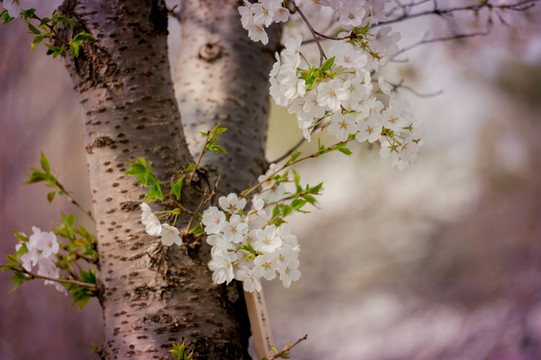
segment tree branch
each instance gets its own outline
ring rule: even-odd
[[[294,347],[304,340],[306,340],[308,335],[306,333],[306,335],[298,340],[293,344],[292,345],[288,345],[281,351],[275,354],[268,359],[270,360],[274,360],[284,355]]]
[[[457,12],[466,11],[471,11],[476,12],[484,8],[487,8],[491,10],[495,8],[502,10],[523,11],[527,10],[536,4],[539,0],[522,0],[516,3],[508,4],[493,5],[489,0],[483,0],[482,2],[476,5],[465,6],[461,6],[445,9],[439,9],[435,1],[433,9],[412,14],[405,9],[409,7],[410,9],[427,1],[421,1],[408,5],[404,5],[404,11],[403,15],[397,17],[389,20],[380,22],[376,25],[374,27],[382,26],[418,17],[431,15],[444,16]],[[395,11],[392,9],[391,13]]]
[[[90,288],[90,289],[95,290],[97,289],[97,286],[93,284],[83,282],[76,280],[63,279],[57,278],[53,278],[41,275],[28,271],[24,268],[20,268],[15,271],[18,271],[29,276],[29,280],[37,278],[38,279],[42,279],[61,283],[77,285],[78,286]],[[5,265],[4,264],[0,264],[0,268],[4,267]]]
[[[314,39],[319,50],[320,56],[320,67],[323,63],[324,59],[328,59],[327,58],[317,36],[318,35],[304,14],[296,4],[294,0],[291,0],[292,5],[293,3],[294,8],[299,14],[308,27]]]
[[[481,32],[477,32],[465,34],[461,34],[444,37],[440,37],[429,39],[424,39],[418,42],[403,48],[393,55],[393,56],[390,60],[394,60],[397,56],[402,54],[410,50],[419,46],[431,43],[438,42],[442,42],[455,40],[479,36],[486,36],[490,34],[490,26],[486,31]]]

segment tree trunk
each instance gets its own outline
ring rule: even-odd
[[[213,128],[217,122],[229,130],[219,137],[219,142],[229,153],[207,154],[203,159],[203,164],[210,173],[211,180],[221,173],[220,191],[223,195],[232,192],[239,193],[248,187],[256,184],[257,177],[266,171],[268,165],[265,160],[265,148],[269,107],[269,80],[268,75],[275,60],[274,55],[279,45],[280,27],[275,25],[269,29],[269,44],[264,46],[249,39],[246,30],[242,28],[238,8],[243,2],[236,0],[221,0],[218,4],[212,1],[182,0],[179,16],[182,28],[181,47],[175,71],[175,88],[190,149],[195,156],[200,152],[203,145],[199,132]]]
[[[153,163],[152,169],[159,179],[165,182],[176,177],[192,159],[187,148],[177,102],[174,95],[167,54],[167,19],[163,1],[121,0],[80,2],[67,0],[61,10],[76,21],[76,27],[65,31],[90,32],[95,37],[85,45],[76,61],[66,56],[66,66],[71,76],[85,115],[84,130],[100,258],[99,281],[105,324],[104,359],[170,359],[171,343],[184,341],[189,349],[194,349],[194,359],[248,359],[247,344],[249,330],[242,292],[233,287],[213,285],[207,265],[208,251],[206,247],[187,253],[188,246],[162,248],[157,237],[147,236],[141,223],[139,206],[146,191],[123,173],[127,170],[127,162],[142,156]],[[227,75],[238,77],[244,68],[259,68],[258,79],[228,88],[224,83],[232,79],[215,71],[202,79],[219,92],[211,106],[202,96],[196,106],[187,104],[188,96],[181,102],[191,125],[205,120],[204,131],[217,119],[230,129],[226,134],[237,140],[238,148],[229,147],[229,158],[209,157],[205,163],[216,172],[222,172],[227,181],[221,191],[227,192],[244,188],[261,172],[268,106],[266,98],[268,84],[262,82],[270,67],[272,56],[259,54],[256,62],[248,66],[228,41],[223,40],[223,61],[238,70]],[[182,201],[186,208],[195,208],[206,185],[204,176],[186,188]],[[222,19],[207,15],[198,23],[208,28],[222,27]],[[209,1],[199,5],[188,2],[185,9],[212,8]],[[234,1],[218,6],[233,15]],[[237,27],[234,41],[247,36]],[[241,46],[244,53],[252,51],[244,38]],[[163,210],[167,205],[152,203],[153,210]],[[201,63],[192,58],[184,69]],[[188,75],[181,75],[181,80],[187,89]],[[195,46],[183,40],[182,47],[187,49]],[[195,138],[201,135],[190,130],[189,134]],[[247,87],[253,84],[258,88],[256,92]],[[181,226],[187,224],[188,218],[181,220]],[[193,81],[202,81],[198,74]],[[232,26],[232,17],[226,21]]]

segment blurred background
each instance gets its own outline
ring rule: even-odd
[[[264,282],[264,287],[276,344],[279,348],[308,334],[308,339],[293,349],[293,359],[388,360],[541,360],[541,155],[541,39],[539,5],[525,13],[501,14],[507,26],[496,19],[490,36],[420,46],[400,56],[399,61],[388,66],[387,78],[397,83],[401,80],[419,94],[402,89],[416,117],[423,121],[425,145],[416,165],[402,172],[392,168],[390,162],[379,158],[377,145],[355,144],[351,158],[337,152],[299,165],[302,180],[314,185],[324,180],[324,194],[320,199],[320,210],[291,218],[291,225],[301,244],[301,279],[285,290],[279,282]],[[22,185],[31,165],[38,166],[40,150],[47,155],[60,180],[86,208],[90,202],[79,107],[62,62],[47,56],[43,47],[28,55],[31,37],[19,21],[0,29],[0,256],[13,252],[16,242],[11,230],[30,233],[33,225],[49,231],[60,221],[59,212],[74,213],[84,222],[84,216],[60,197],[47,206],[44,185]],[[0,359],[96,359],[89,349],[102,341],[101,312],[96,300],[78,313],[69,300],[39,281],[29,282],[10,295],[11,284],[8,273],[0,273]],[[466,14],[452,19],[423,18],[396,26],[402,33],[401,46],[407,46],[421,39],[480,30],[487,19]],[[285,110],[273,107],[268,140],[268,160],[277,159],[303,136]],[[175,55],[179,45],[172,39],[171,54]],[[306,143],[300,151],[310,151],[315,145]],[[172,23],[171,33],[178,31],[178,24]]]

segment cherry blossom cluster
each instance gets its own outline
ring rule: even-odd
[[[59,269],[56,265],[55,260],[59,250],[59,244],[56,235],[52,232],[42,232],[38,227],[32,227],[33,233],[29,238],[29,241],[25,242],[20,242],[15,246],[18,253],[22,247],[26,247],[26,251],[20,258],[23,267],[26,271],[31,272],[34,266],[38,266],[37,275],[55,279],[60,279]],[[45,280],[45,285],[55,285],[56,289],[66,295],[68,294],[65,288],[60,283],[50,280]]]
[[[290,113],[296,114],[298,126],[303,132],[304,137],[309,140],[314,129],[325,129],[339,141],[355,139],[360,142],[380,143],[380,157],[391,159],[393,166],[403,169],[414,162],[422,144],[418,131],[418,124],[408,110],[409,104],[392,90],[392,86],[379,74],[376,86],[372,79],[398,50],[397,42],[400,38],[399,33],[393,33],[389,25],[370,30],[371,26],[385,19],[383,11],[386,0],[337,1],[326,0],[294,2],[308,13],[316,13],[327,7],[338,13],[341,27],[349,30],[333,37],[330,45],[324,44],[326,51],[321,46],[321,57],[328,59],[317,66],[310,64],[307,56],[301,52],[302,36],[298,35],[285,41],[284,48],[276,57],[276,61],[270,73],[270,94],[278,105],[287,107]],[[258,24],[261,28],[272,22],[275,3],[262,1],[239,8],[245,28],[252,32],[248,25]],[[262,24],[263,14],[269,15]]]
[[[161,236],[161,241],[164,245],[169,246],[174,245],[172,244],[181,245],[183,240],[180,237],[180,233],[177,228],[166,223],[161,223],[160,221],[152,211],[150,207],[147,203],[143,203],[140,205],[142,212],[141,220],[146,229],[147,234],[154,236]]]
[[[208,265],[213,272],[212,280],[216,283],[228,283],[234,279],[242,281],[244,290],[250,292],[261,290],[261,278],[272,280],[278,277],[285,287],[289,287],[292,281],[297,281],[300,277],[298,254],[300,250],[296,236],[292,234],[289,224],[284,222],[278,225],[271,223],[272,213],[268,208],[278,202],[285,201],[289,193],[287,183],[277,183],[270,179],[264,182],[262,192],[250,199],[251,206],[250,210],[245,210],[247,203],[246,198],[240,198],[234,193],[219,198],[219,204],[220,208],[213,206],[203,212],[202,221],[207,237],[207,243],[212,246],[211,253],[212,258]],[[259,180],[266,180],[266,175],[262,175]]]
[[[353,27],[363,27],[367,25],[373,25],[386,18],[384,11],[385,3],[390,0],[298,0],[294,1],[290,0],[291,4],[298,6],[312,16],[325,8],[329,8],[335,11],[339,14],[339,21],[342,27],[348,28]],[[273,23],[286,22],[290,19],[290,11],[286,6],[289,1],[275,0],[263,0],[253,3],[244,0],[244,5],[239,7],[242,25],[248,32],[249,37],[254,41],[261,41],[264,45],[268,43],[268,36],[265,29]]]

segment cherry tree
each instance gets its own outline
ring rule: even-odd
[[[405,84],[388,81],[382,69],[415,46],[484,35],[510,11],[527,11],[536,0],[462,2],[361,0],[278,0],[209,2],[188,0],[173,5],[158,1],[65,2],[53,15],[44,16],[20,1],[3,0],[2,22],[24,21],[34,36],[30,49],[45,45],[50,55],[63,59],[84,114],[85,140],[93,208],[83,209],[54,171],[44,153],[26,182],[44,182],[52,188],[47,200],[63,195],[95,223],[95,235],[77,222],[73,215],[61,215],[61,225],[52,231],[30,226],[32,233],[15,232],[18,242],[3,269],[11,272],[17,286],[31,279],[42,279],[83,307],[91,296],[100,299],[105,323],[105,341],[96,351],[104,358],[217,358],[248,359],[248,339],[253,333],[258,357],[286,357],[292,346],[274,350],[260,282],[279,281],[287,288],[301,277],[298,255],[302,244],[286,220],[293,212],[308,212],[316,203],[323,184],[304,184],[293,165],[335,151],[350,155],[349,142],[376,144],[382,159],[401,171],[414,164],[424,141],[414,111],[400,95],[400,90],[415,91]],[[273,101],[295,115],[302,139],[319,143],[316,152],[304,154],[296,146],[271,165],[265,158],[264,149],[271,95]],[[477,14],[481,29],[434,37],[400,48],[400,35],[391,25],[423,16],[451,17],[459,12]],[[168,59],[167,36],[181,37],[178,59]],[[168,34],[167,21],[178,21],[182,24],[180,34]],[[320,132],[329,132],[334,142],[324,145],[319,138]]]

